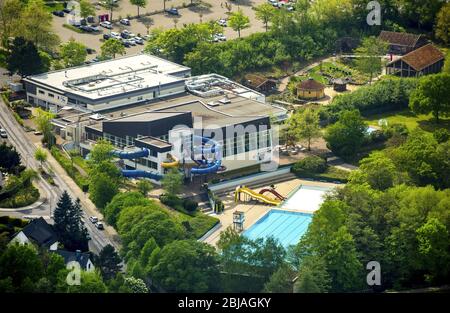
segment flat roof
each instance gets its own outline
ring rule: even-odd
[[[248,122],[256,119],[278,114],[282,114],[287,111],[282,108],[250,99],[235,95],[228,96],[229,103],[217,105],[224,96],[220,96],[208,98],[203,98],[186,92],[180,95],[162,100],[160,99],[150,103],[126,107],[101,113],[106,119],[99,121],[89,120],[89,114],[83,114],[80,121],[88,121],[87,127],[101,131],[103,122],[108,121],[148,121],[173,116],[187,112],[191,112],[193,117],[201,117],[203,125],[206,128],[213,126],[222,127]],[[79,115],[73,115],[57,119],[56,121],[65,121],[68,123],[77,123]]]
[[[172,145],[166,141],[154,137],[148,136],[144,137],[141,137],[134,140],[137,141],[142,142],[144,143],[161,148],[170,148]]]
[[[127,92],[154,87],[161,85],[173,83],[184,80],[184,78],[174,76],[175,74],[190,70],[190,68],[183,66],[149,54],[142,53],[135,55],[122,57],[118,58],[65,69],[27,77],[25,81],[46,87],[57,91],[70,93],[92,99],[98,99],[114,95],[119,95]]]

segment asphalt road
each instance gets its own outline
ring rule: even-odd
[[[7,107],[0,98],[0,125],[7,131],[9,142],[13,144],[22,157],[22,163],[28,167],[37,171],[40,165],[34,158],[34,153],[36,149],[35,145],[30,142],[25,132],[22,128],[16,121]],[[47,200],[44,204],[37,208],[32,210],[22,211],[0,212],[1,215],[6,215],[20,217],[27,215],[33,215],[42,216],[51,222],[53,222],[51,218],[54,209],[58,200],[65,189],[74,200],[75,198],[74,193],[55,171],[54,175],[55,186],[50,185],[48,182],[41,178],[36,182],[43,195]],[[101,249],[108,244],[112,244],[111,239],[107,236],[105,232],[99,230],[88,220],[88,215],[83,207],[84,214],[83,219],[88,230],[91,238],[89,242],[89,247],[91,251],[98,254]],[[49,168],[44,164],[44,170]]]

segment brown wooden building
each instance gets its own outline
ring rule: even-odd
[[[276,80],[272,79],[265,78],[265,77],[253,74],[248,74],[246,75],[245,76],[245,80],[243,84],[251,88],[264,94],[268,94],[275,91],[276,90],[277,82]]]
[[[311,78],[308,79],[301,82],[297,85],[297,94],[298,98],[309,100],[314,100],[323,98],[325,96],[324,91],[325,85],[322,85],[324,84],[318,82]]]
[[[404,55],[410,52],[427,44],[427,42],[424,36],[419,34],[414,34],[397,32],[385,31],[381,31],[379,38],[389,44],[389,48],[388,53],[398,55]]]
[[[445,57],[441,51],[432,44],[428,44],[415,50],[396,60],[391,62],[386,65],[386,74],[391,75],[396,75],[402,77],[413,77],[436,73],[440,72],[443,66]]]

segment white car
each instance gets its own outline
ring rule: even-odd
[[[144,43],[144,42],[143,38],[139,37],[134,37],[133,40],[138,44],[143,45]]]
[[[129,19],[121,19],[120,22],[121,24],[129,26],[130,24],[130,23]]]
[[[136,42],[133,37],[132,39],[131,37],[131,39],[126,40],[130,43],[128,44],[131,44],[132,46],[136,46],[137,43]]]
[[[2,138],[6,138],[8,137],[7,133],[5,129],[1,128],[0,131],[0,137]]]
[[[144,35],[142,38],[146,41],[153,39],[152,38],[152,36],[150,35]]]
[[[279,5],[278,1],[273,1],[275,2],[271,2],[272,6],[278,8],[279,6]]]
[[[98,222],[96,223],[95,224],[96,228],[100,230],[103,230],[104,228],[104,227],[103,223],[99,222]]]
[[[119,39],[119,40],[121,39],[121,35],[119,33],[115,32],[111,32],[110,37],[111,35],[111,38]]]
[[[89,219],[93,224],[94,222],[94,224],[98,222],[98,218],[94,216],[90,216]]]
[[[218,41],[224,41],[228,40],[226,38],[226,36],[225,36],[221,33],[217,33],[219,34],[215,34],[214,37],[218,39]]]
[[[218,22],[219,25],[223,27],[227,27],[227,20],[225,19],[220,19]]]
[[[103,27],[108,29],[112,29],[112,24],[108,21],[103,21],[102,23],[101,21],[99,25]]]

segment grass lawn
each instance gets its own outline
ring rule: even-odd
[[[187,221],[192,229],[192,233],[195,239],[199,239],[220,221],[217,218],[210,216],[198,211],[193,215],[189,215],[175,210],[169,210],[169,213],[173,215],[176,220],[181,223]]]
[[[64,4],[61,2],[57,2],[59,3],[46,3],[45,6],[44,6],[47,12],[52,13],[54,11],[62,11],[64,8]]]
[[[436,124],[434,119],[431,114],[427,115],[422,114],[418,115],[415,114],[409,110],[403,110],[401,111],[391,112],[372,115],[364,120],[370,125],[377,126],[380,119],[385,119],[388,121],[388,125],[399,123],[405,124],[408,129],[411,130],[418,127],[427,132],[432,132],[436,129],[443,128],[450,130],[450,118],[440,120],[439,124]]]

